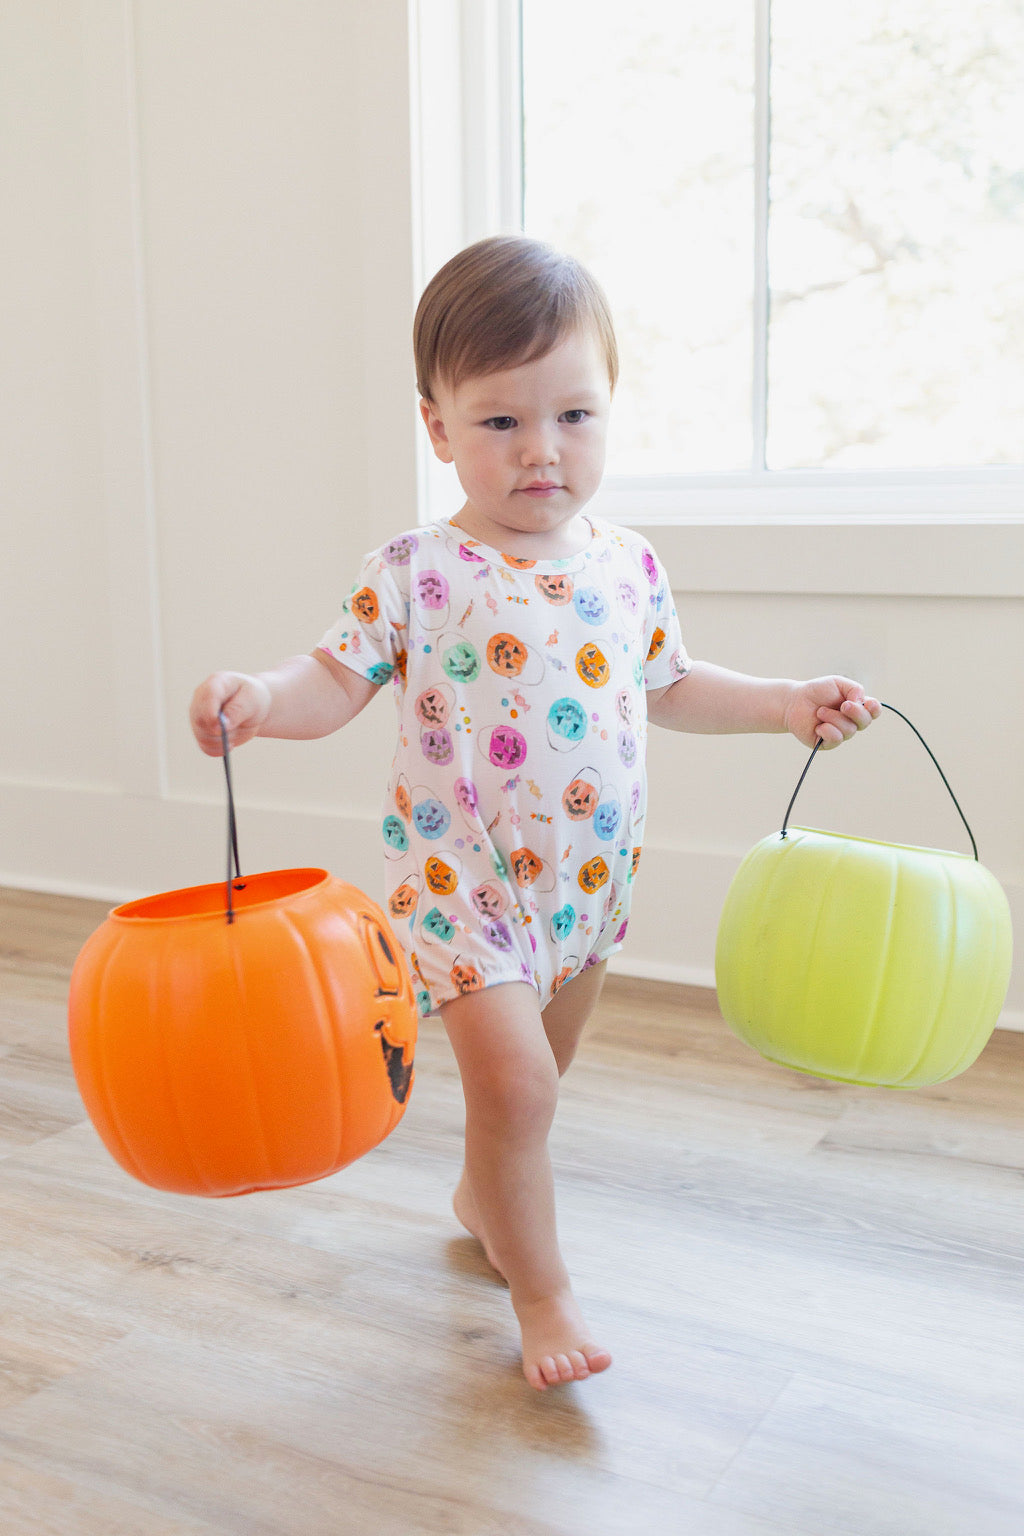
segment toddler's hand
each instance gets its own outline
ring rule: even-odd
[[[869,726],[882,713],[879,700],[866,696],[861,685],[845,677],[834,675],[815,679],[796,685],[785,718],[785,725],[806,747],[813,747],[820,738],[824,749],[833,748]]]
[[[228,729],[229,745],[232,749],[247,742],[257,735],[270,710],[271,696],[269,688],[260,678],[232,672],[218,672],[209,677],[194,692],[190,707],[190,722],[197,741],[203,752],[211,756],[222,756],[223,749],[219,715],[223,710]]]

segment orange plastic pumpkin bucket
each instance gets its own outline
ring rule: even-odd
[[[83,947],[73,968],[69,1000],[69,1043],[76,1081],[91,1120],[107,1149],[123,1168],[145,1184],[184,1194],[222,1196],[303,1184],[332,1174],[379,1144],[402,1119],[412,1086],[417,1017],[412,982],[404,956],[380,908],[358,889],[315,867],[280,870],[232,879],[230,861],[227,881],[159,894],[115,908]],[[230,848],[239,866],[227,755]]]

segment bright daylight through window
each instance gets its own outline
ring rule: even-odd
[[[763,47],[760,76],[771,114],[756,112],[757,72],[753,0],[682,6],[676,0],[522,0],[525,230],[577,253],[605,283],[616,316],[625,367],[609,471],[623,476],[805,469],[868,471],[1018,464],[1024,450],[1024,0],[865,0],[841,6],[814,0],[771,0],[770,49]]]

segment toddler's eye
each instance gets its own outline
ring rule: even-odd
[[[515,419],[510,416],[498,416],[490,418],[486,421],[485,425],[497,431],[507,431],[511,429],[516,425]]]
[[[578,408],[572,409],[563,413],[563,419],[569,424],[580,424],[586,419],[589,413],[585,409]]]

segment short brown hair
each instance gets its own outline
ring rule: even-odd
[[[414,321],[414,350],[419,393],[430,401],[438,382],[453,387],[464,380],[543,358],[571,332],[593,329],[603,347],[613,390],[618,376],[618,356],[611,313],[602,289],[580,262],[544,243],[522,236],[495,236],[470,245],[445,264],[425,288]]]

